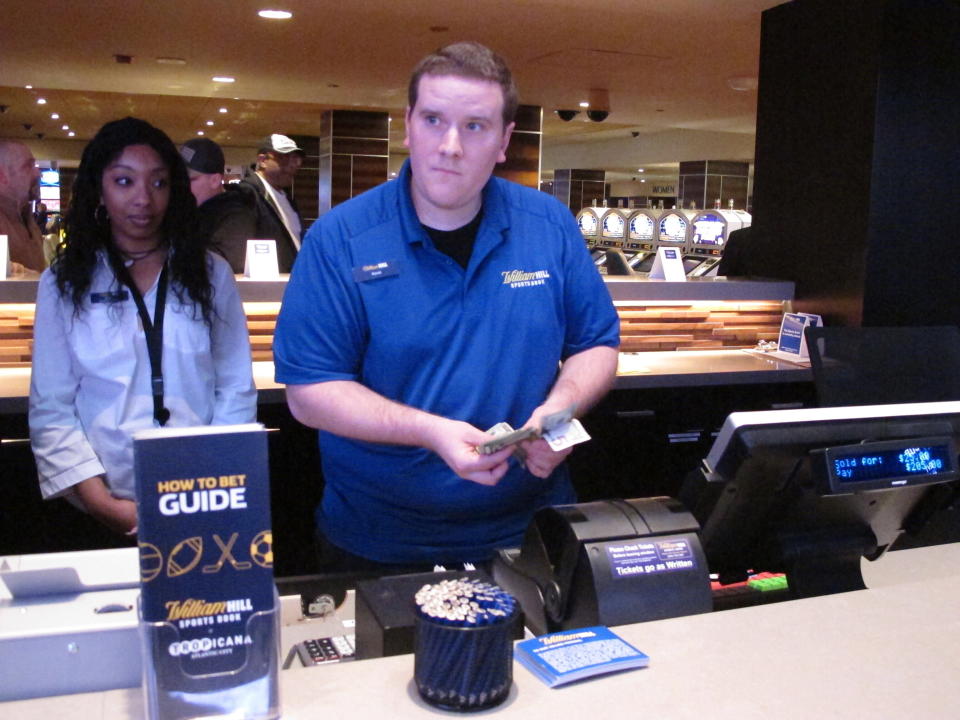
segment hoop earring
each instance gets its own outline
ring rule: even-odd
[[[110,219],[107,211],[105,205],[101,204],[97,206],[94,214],[94,218],[97,224],[103,226],[108,226]]]

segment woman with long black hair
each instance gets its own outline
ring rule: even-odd
[[[65,222],[65,241],[40,280],[36,309],[29,417],[31,438],[44,498],[64,496],[112,530],[130,535],[136,528],[132,433],[147,427],[242,423],[256,420],[256,398],[245,317],[230,266],[194,240],[195,206],[184,164],[172,141],[162,131],[139,119],[127,118],[105,124],[84,150]]]

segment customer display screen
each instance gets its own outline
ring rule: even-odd
[[[832,489],[836,491],[848,491],[854,489],[886,488],[943,481],[957,475],[957,453],[950,438],[920,440],[912,439],[909,443],[885,442],[829,448],[825,451],[828,475]]]

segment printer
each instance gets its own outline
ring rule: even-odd
[[[707,562],[698,537],[699,524],[679,501],[667,497],[600,501],[547,507],[536,512],[525,534],[521,547],[501,550],[493,561],[492,571],[496,583],[516,597],[522,607],[527,626],[535,635],[596,625],[611,626],[712,611],[712,596]]]

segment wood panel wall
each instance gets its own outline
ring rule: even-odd
[[[630,303],[617,307],[621,322],[621,350],[631,352],[674,350],[731,349],[754,347],[759,340],[777,340],[783,309],[782,301],[718,302],[707,303],[699,301],[664,304]],[[29,367],[32,359],[34,308],[33,304],[0,304],[0,367]],[[278,302],[244,302],[253,361],[273,361],[272,346],[276,318],[280,307]]]

